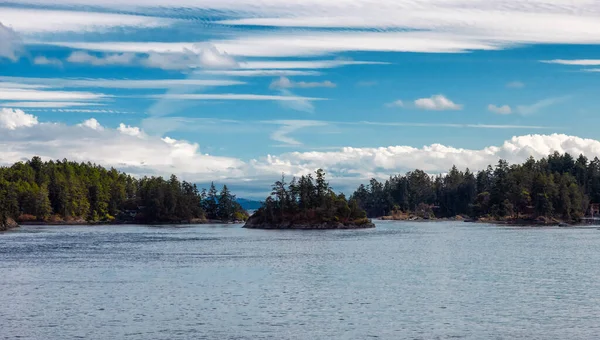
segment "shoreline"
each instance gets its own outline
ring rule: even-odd
[[[507,220],[487,219],[476,219],[459,217],[443,218],[432,218],[428,219],[420,218],[394,218],[390,216],[377,217],[376,220],[383,221],[410,222],[418,222],[422,223],[427,222],[458,222],[482,224],[508,225],[515,226],[558,226],[563,227],[588,225],[582,222],[566,222],[562,220],[554,219],[550,221],[542,221],[535,219],[511,219]]]
[[[114,226],[125,225],[198,225],[216,224],[220,225],[237,224],[243,224],[243,221],[233,221],[225,222],[218,220],[204,220],[180,222],[166,222],[122,221],[100,222],[92,222],[76,220],[76,221],[47,222],[27,221],[29,222],[19,222],[17,227],[22,226],[80,226],[84,225],[91,226],[114,225]]]
[[[335,224],[327,223],[311,223],[289,224],[272,224],[268,223],[260,224],[246,224],[242,227],[246,229],[269,230],[347,230],[370,229],[376,228],[375,224],[371,222],[372,223],[361,224],[363,225],[351,224],[345,224],[339,223]]]

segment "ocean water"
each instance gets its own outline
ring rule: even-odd
[[[0,235],[0,339],[375,339],[594,339],[600,335],[600,230],[593,228],[512,228],[456,222],[431,223],[377,222],[377,229],[341,231],[267,231],[242,229],[240,225],[208,225],[177,227],[127,226],[103,226],[27,227]]]

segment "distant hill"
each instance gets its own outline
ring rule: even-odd
[[[260,208],[262,204],[260,201],[250,200],[242,198],[237,198],[236,201],[241,205],[244,210],[256,210]]]

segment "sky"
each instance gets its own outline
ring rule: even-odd
[[[600,103],[600,2],[593,0],[229,0],[34,0],[0,1],[0,166],[40,156],[45,160],[90,161],[139,176],[176,174],[182,179],[200,184],[229,184],[238,196],[261,199],[268,193],[270,184],[285,174],[289,179],[324,168],[335,190],[351,193],[359,184],[419,168],[431,174],[445,173],[452,165],[477,171],[503,158],[513,163],[559,151],[592,158],[600,155],[598,107]]]

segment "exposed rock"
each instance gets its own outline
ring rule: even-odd
[[[287,221],[282,223],[268,223],[262,222],[257,218],[250,217],[244,226],[244,228],[253,229],[269,229],[308,230],[315,230],[338,229],[342,230],[345,229],[364,229],[375,228],[375,226],[372,222],[357,224],[353,223],[327,222],[317,222],[313,223],[305,222],[295,223]]]
[[[0,223],[0,231],[6,231],[10,229],[17,228],[20,226],[12,219],[10,218],[9,217],[5,223]]]

